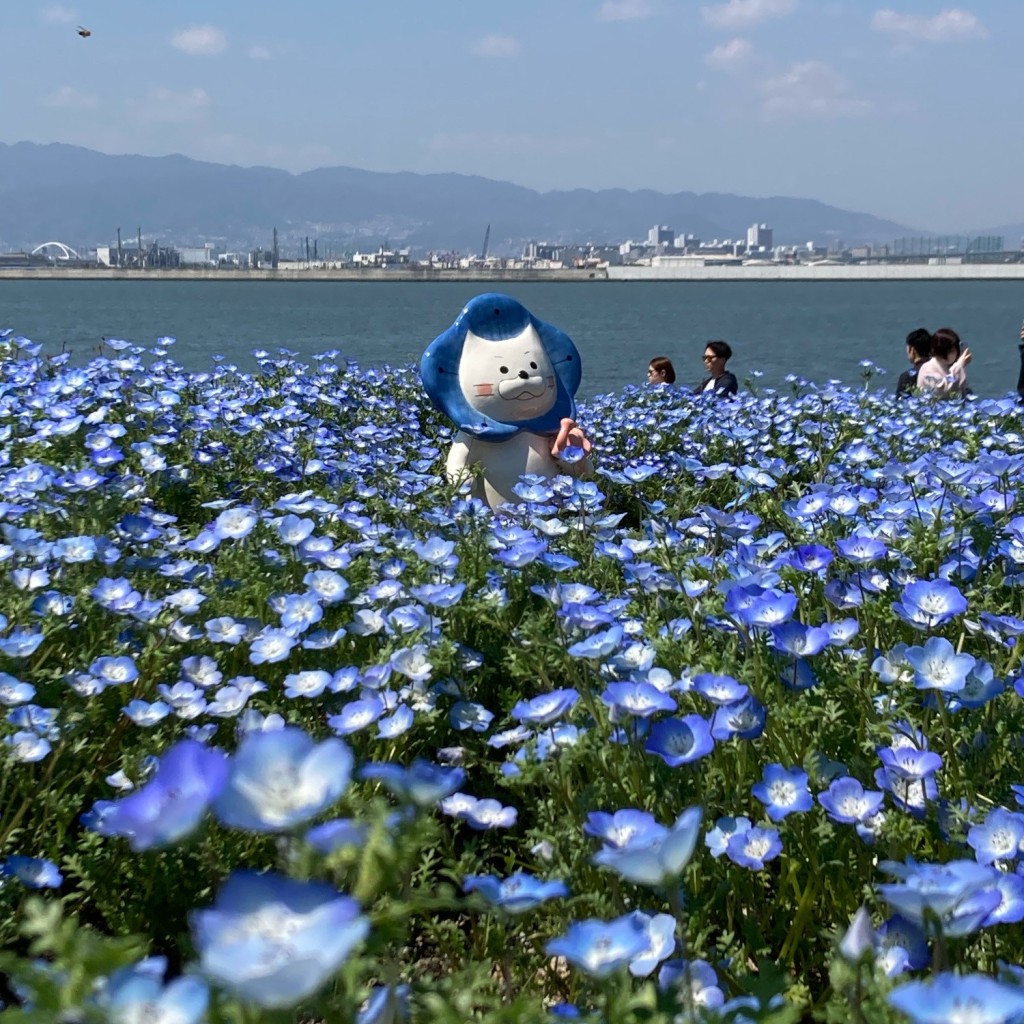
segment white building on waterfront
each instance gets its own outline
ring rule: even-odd
[[[748,252],[759,249],[770,250],[773,244],[773,229],[764,224],[756,224],[756,223],[747,228],[747,234],[746,247]]]

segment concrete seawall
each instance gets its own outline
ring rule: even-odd
[[[725,281],[905,281],[1024,280],[1024,263],[1002,264],[970,264],[930,265],[879,265],[655,266],[624,266],[595,270],[436,270],[423,268],[347,270],[216,270],[197,269],[145,270],[93,268],[0,268],[0,280],[191,281],[274,281],[451,282],[540,282]]]

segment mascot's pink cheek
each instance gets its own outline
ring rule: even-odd
[[[555,385],[555,377],[552,375],[547,378],[547,386],[552,389]]]
[[[494,392],[494,388],[493,384],[487,383],[475,384],[475,392],[478,397],[484,397],[493,396]]]

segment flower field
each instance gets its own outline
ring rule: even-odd
[[[747,392],[734,402],[711,403],[672,389],[628,389],[580,409],[598,469],[590,479],[523,480],[519,506],[497,517],[444,481],[444,454],[454,429],[429,405],[413,370],[361,371],[330,352],[303,366],[288,351],[260,355],[256,374],[215,361],[209,373],[187,373],[172,360],[170,338],[148,351],[122,343],[82,367],[5,332],[0,367],[0,992],[5,1020],[179,1024],[284,1022],[771,1021],[1024,1021],[1024,667],[1024,516],[1015,508],[1024,461],[1024,420],[1016,401],[898,401],[879,391],[793,382],[791,394]]]

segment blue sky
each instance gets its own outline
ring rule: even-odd
[[[0,80],[0,141],[68,142],[112,153],[181,154],[211,161],[302,170],[335,164],[387,171],[474,173],[545,190],[578,187],[800,196],[865,211],[935,232],[982,229],[1024,218],[1024,126],[1019,115],[1024,69],[1024,5],[1017,0],[975,0],[967,6],[893,0],[891,6],[866,0],[513,0],[361,0],[127,2],[75,3],[0,3],[5,72]],[[75,33],[80,24],[93,31],[87,40]]]

